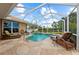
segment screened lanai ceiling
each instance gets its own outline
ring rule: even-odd
[[[64,17],[68,15],[69,13],[70,15],[70,12],[74,9],[77,4],[66,4],[68,5],[64,4],[53,4],[43,3],[45,4],[41,3],[19,3],[21,4],[17,4],[15,8],[14,8],[10,14],[11,15],[17,17],[30,23],[35,23],[41,26],[50,27],[52,26],[50,25],[54,22],[57,22],[61,20],[63,16]],[[73,12],[76,12],[76,8],[75,11]]]

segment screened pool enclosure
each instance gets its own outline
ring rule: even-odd
[[[74,37],[75,35],[76,43],[76,49],[78,49],[79,51],[79,43],[78,45],[79,41],[79,25],[78,27],[79,23],[79,4],[60,4],[46,3],[20,3],[19,5],[18,3],[9,15],[17,17],[21,19],[21,20],[25,20],[27,23],[27,28],[32,29],[30,30],[35,30],[37,32],[53,33],[57,33],[72,32],[73,34]]]

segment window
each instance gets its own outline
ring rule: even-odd
[[[19,28],[19,26],[18,22],[13,22],[13,32],[18,32]]]
[[[11,34],[11,22],[9,21],[5,21],[4,24],[4,32],[6,30],[10,32]]]
[[[10,32],[10,33],[14,33],[19,31],[19,23],[14,21],[8,21],[8,20],[4,22],[4,32],[6,30]]]

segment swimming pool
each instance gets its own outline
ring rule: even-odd
[[[33,41],[40,41],[45,39],[49,37],[49,34],[37,33],[33,33],[32,35],[26,38],[27,39]]]

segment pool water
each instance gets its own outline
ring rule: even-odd
[[[45,34],[39,33],[35,33],[30,36],[26,38],[29,40],[34,41],[40,41],[45,39],[49,37],[49,34]]]

